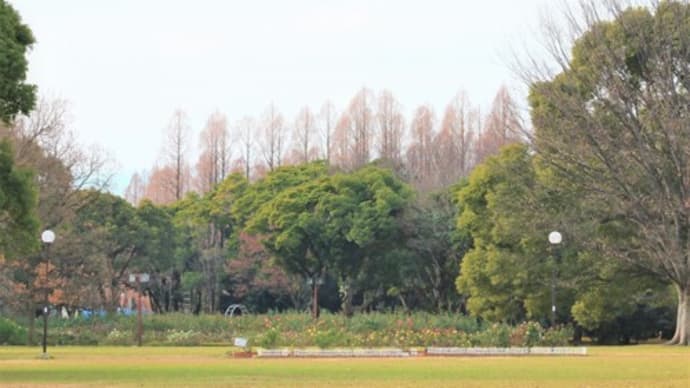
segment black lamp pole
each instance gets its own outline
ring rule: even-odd
[[[45,263],[44,284],[44,302],[42,311],[43,313],[43,334],[42,345],[43,357],[47,356],[47,321],[49,310],[48,304],[49,304],[48,274],[50,263],[50,244],[46,243],[46,259]]]
[[[558,246],[562,241],[562,236],[560,232],[556,231],[552,231],[548,237],[549,242],[553,250],[553,254],[554,262],[552,266],[551,283],[551,327],[555,326],[556,322],[556,278],[557,274],[558,254]]]
[[[55,241],[55,235],[53,231],[49,230],[45,230],[41,235],[41,239],[45,246],[46,252],[44,280],[43,284],[44,286],[44,303],[42,311],[43,313],[43,330],[42,351],[43,349],[42,358],[48,358],[47,349],[47,332],[49,309],[49,298],[48,275],[50,267],[50,245]]]

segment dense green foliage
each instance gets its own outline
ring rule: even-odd
[[[33,182],[33,174],[28,171],[16,167],[13,160],[13,153],[10,143],[6,140],[0,140],[0,257],[7,257],[13,260],[18,255],[24,254],[37,247],[38,242],[36,238],[38,227],[38,221],[36,217],[36,204],[37,196]]]
[[[673,341],[688,344],[690,335],[690,206],[690,137],[688,132],[690,97],[690,78],[688,74],[690,46],[690,6],[687,2],[670,0],[656,3],[653,7],[633,7],[616,11],[612,20],[591,20],[583,34],[574,42],[571,56],[565,61],[561,72],[553,77],[533,84],[530,91],[530,105],[535,132],[534,145],[540,157],[554,171],[553,187],[563,190],[574,190],[580,194],[585,214],[593,220],[591,230],[573,231],[573,236],[582,241],[591,242],[591,248],[618,262],[612,266],[630,266],[675,287],[678,299],[677,328]]]
[[[0,345],[22,345],[26,344],[27,330],[23,327],[12,321],[6,318],[0,317]]]
[[[348,174],[342,173],[330,176],[324,175],[282,191],[261,206],[250,221],[250,230],[264,235],[264,245],[276,258],[278,263],[289,273],[301,275],[317,284],[327,273],[337,279],[343,302],[343,310],[346,315],[352,315],[352,299],[354,294],[373,284],[385,284],[385,279],[375,279],[376,275],[386,277],[386,269],[396,266],[386,260],[395,260],[389,253],[401,231],[396,216],[400,214],[411,196],[411,190],[389,171],[370,166]],[[321,163],[302,167],[281,169],[279,174],[271,177],[274,182],[293,171],[299,175],[306,169],[324,170]],[[300,178],[287,178],[293,182],[299,182]]]
[[[490,321],[520,322],[527,319],[545,322],[549,319],[551,287],[556,291],[557,323],[574,322],[604,341],[615,340],[625,341],[624,330],[619,330],[621,337],[612,339],[597,329],[609,326],[640,309],[652,309],[671,305],[668,288],[650,276],[639,273],[631,267],[610,259],[597,250],[590,249],[574,237],[582,238],[590,225],[589,214],[582,215],[583,204],[573,193],[554,189],[551,185],[552,174],[529,153],[527,147],[516,145],[505,149],[497,156],[489,159],[472,173],[468,184],[459,191],[460,215],[458,219],[458,227],[469,232],[473,240],[473,247],[464,258],[457,284],[460,291],[469,295],[467,310]],[[561,230],[566,238],[560,247],[550,246],[546,238],[551,230]],[[598,239],[596,233],[588,233],[587,238]],[[657,324],[657,330],[665,329],[663,324]],[[625,281],[634,278],[635,282]]]
[[[9,140],[0,137],[0,256],[8,256],[12,258],[16,255],[25,254],[37,246],[35,240],[38,224],[35,214],[37,196],[33,183],[33,175],[26,171],[15,167],[14,156]],[[35,87],[24,83],[28,64],[26,57],[27,51],[34,41],[31,30],[23,24],[17,12],[5,0],[0,0],[0,129],[18,113],[27,113],[34,107]]]
[[[35,86],[25,83],[28,62],[26,56],[28,50],[34,42],[34,37],[29,27],[22,23],[19,14],[4,0],[0,0],[0,122],[8,122],[18,113],[29,113],[34,106],[35,98]]]

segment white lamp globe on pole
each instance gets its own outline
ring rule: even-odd
[[[560,244],[562,240],[562,236],[560,232],[557,231],[553,231],[548,235],[548,239],[551,244]]]
[[[42,242],[46,243],[47,244],[53,243],[55,239],[55,233],[51,230],[46,230],[42,232],[41,237]]]

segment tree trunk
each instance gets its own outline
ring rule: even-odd
[[[673,338],[667,343],[671,344],[688,345],[690,341],[689,334],[690,336],[690,289],[687,287],[678,286],[677,284],[676,288],[678,295],[678,302],[676,324],[676,328]]]
[[[312,289],[312,319],[317,320],[319,316],[318,295],[319,286],[318,282],[316,278],[313,278]]]
[[[352,282],[347,279],[346,278],[341,286],[340,290],[342,301],[341,306],[342,312],[347,318],[352,317],[354,313],[353,304],[353,296],[354,290],[353,292]]]
[[[401,292],[400,294],[399,292],[398,297],[404,310],[404,313],[408,314],[410,310],[409,309],[405,299]]]

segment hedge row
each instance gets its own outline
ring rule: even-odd
[[[394,346],[398,347],[455,346],[461,347],[478,346],[496,347],[519,346],[564,346],[572,337],[572,330],[568,327],[546,330],[537,323],[531,322],[513,326],[499,324],[487,325],[465,316],[454,314],[440,315],[417,313],[411,315],[395,314],[362,314],[349,318],[336,314],[323,314],[316,323],[305,313],[282,313],[280,314],[248,315],[228,318],[218,315],[204,315],[198,316],[178,314],[153,315],[145,316],[143,341],[144,345],[190,345],[231,344],[235,337],[248,338],[250,346],[271,347],[296,347],[317,346],[322,348],[351,346],[362,347]],[[136,317],[106,316],[87,319],[50,319],[48,343],[54,345],[135,345]],[[26,330],[15,324],[22,332],[11,340],[4,340],[0,330],[0,343],[16,343],[18,339],[25,341]]]

